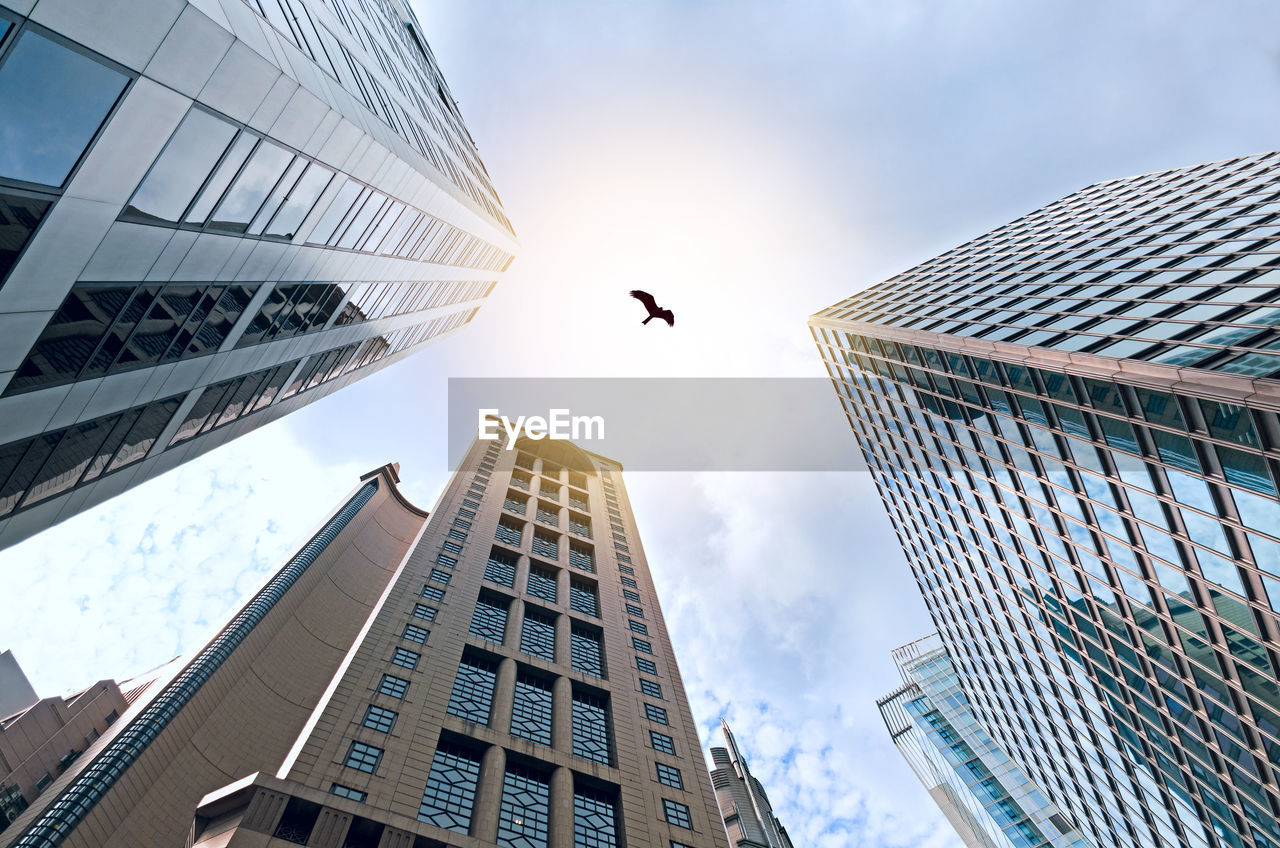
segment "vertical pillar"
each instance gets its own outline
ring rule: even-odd
[[[553,727],[552,740],[554,749],[567,754],[572,754],[572,685],[568,677],[558,677],[555,681],[553,687]]]
[[[499,665],[495,686],[489,728],[505,733],[509,731],[512,711],[517,669],[516,661],[510,657],[502,659]]]
[[[567,666],[571,665],[571,620],[569,616],[561,614],[555,618],[556,628],[555,632],[556,662]],[[567,604],[567,591],[565,603]]]
[[[514,583],[514,591],[519,592],[523,592],[527,589],[530,564],[530,559],[528,555],[521,554],[518,558],[515,570]]]
[[[475,803],[472,818],[471,834],[484,842],[493,842],[496,838],[505,773],[505,750],[500,746],[494,745],[487,749],[482,759]]]
[[[572,773],[568,768],[561,766],[552,773],[550,788],[549,848],[574,848],[574,821],[573,780]]]
[[[519,651],[520,637],[523,624],[524,610],[524,602],[519,598],[514,598],[509,608],[507,628],[503,645],[514,651]]]

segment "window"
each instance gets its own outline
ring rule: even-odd
[[[552,716],[553,700],[552,685],[549,681],[523,673],[519,673],[515,684],[510,731],[511,735],[544,745],[552,745]]]
[[[620,579],[624,586],[632,588],[638,588],[637,582],[631,578],[623,576]]]
[[[620,553],[616,553],[616,558],[621,562],[630,563],[632,560],[628,555]]]
[[[368,773],[374,773],[383,752],[383,749],[357,741],[352,741],[344,766]]]
[[[497,835],[497,843],[508,848],[544,848],[548,845],[549,803],[549,780],[531,770],[509,766],[504,776]]]
[[[656,665],[653,661],[640,657],[636,657],[636,664],[638,669],[643,672],[656,675],[658,673]]]
[[[20,252],[52,205],[52,199],[14,190],[2,190],[0,194],[0,282],[4,279],[16,262]]]
[[[629,603],[625,605],[628,614],[639,618],[644,618],[643,608]]]
[[[676,754],[673,738],[656,731],[650,730],[649,734],[652,748],[657,751],[672,755]]]
[[[641,600],[639,594],[632,590],[624,589],[623,592],[624,597],[631,601],[640,602]]]
[[[456,528],[450,527],[447,533],[448,538],[454,540],[463,541],[467,538],[467,534]],[[461,549],[461,545],[453,545],[452,543],[446,542],[444,546],[446,550],[456,553],[460,553]],[[453,547],[457,548],[456,552]]]
[[[429,635],[429,630],[412,624],[406,624],[401,638],[420,644],[424,643]]]
[[[475,635],[487,640],[500,643],[504,641],[509,602],[504,598],[493,596],[481,596],[476,603],[470,627],[470,632]]]
[[[569,512],[569,529],[571,533],[584,538],[591,538],[591,529],[590,518],[576,513]]]
[[[678,789],[684,790],[681,772],[678,768],[662,763],[656,763],[656,771],[659,782],[665,785]]]
[[[570,607],[577,611],[593,617],[599,618],[599,606],[596,587],[592,584],[583,581],[571,580],[570,587]]]
[[[489,721],[496,678],[496,667],[491,662],[477,658],[464,657],[459,667],[447,709],[448,714],[466,721],[487,726]]]
[[[429,578],[431,581],[439,583],[446,584],[450,581],[451,575],[446,572],[441,571],[437,569],[432,569]]]
[[[665,820],[669,823],[679,827],[692,830],[692,824],[689,806],[667,799],[662,799]]]
[[[504,509],[520,515],[525,515],[527,510],[527,504],[528,498],[509,491],[504,500]]]
[[[556,571],[538,565],[535,563],[530,565],[527,588],[529,594],[552,603],[557,602],[557,575]]]
[[[395,648],[391,662],[396,665],[414,671],[420,658],[420,654],[406,649],[397,647]]]
[[[616,848],[618,841],[615,803],[602,795],[575,787],[574,798],[574,848]]]
[[[35,785],[37,792],[42,791],[53,783],[53,778],[50,773],[46,772],[42,777],[37,780]]]
[[[635,573],[634,569],[630,566],[621,564],[618,566],[620,572],[630,575],[634,575]]]
[[[261,139],[212,214],[207,219],[207,224],[212,229],[239,234],[246,233],[270,191],[291,166],[295,158],[291,152],[266,139]],[[204,191],[192,211],[217,201],[217,192],[221,187],[215,179]],[[187,222],[197,224],[206,223],[204,220],[193,220],[190,214]],[[240,140],[254,137],[248,133],[243,133]]]
[[[652,654],[652,647],[650,642],[640,639],[637,637],[632,637],[632,641],[634,649],[644,653]]]
[[[650,680],[642,678],[640,681],[640,687],[644,694],[659,698],[663,698],[663,694],[659,684]]]
[[[480,769],[480,757],[452,746],[442,745],[435,753],[424,791],[418,815],[419,820],[453,831],[465,834],[469,831]]]
[[[552,526],[559,526],[559,507],[540,500],[537,502],[536,517],[536,521]]]
[[[390,733],[393,727],[398,714],[394,711],[373,705],[368,705],[363,721],[363,726],[383,733]]]
[[[547,559],[558,560],[558,537],[554,534],[546,533],[540,530],[535,530],[533,536],[532,549],[534,553]]]
[[[422,596],[436,600],[442,600],[444,596],[444,590],[433,586],[424,585],[421,594]]]
[[[495,531],[495,539],[500,542],[516,547],[521,545],[523,525],[520,522],[509,520],[505,517],[500,519]]]
[[[555,662],[555,616],[547,614],[535,608],[526,606],[521,632],[520,647],[521,652],[552,662]]]
[[[665,725],[669,724],[667,712],[664,708],[647,703],[644,704],[646,717],[651,721]]]
[[[477,510],[480,504],[476,501],[470,500],[464,498],[462,502],[464,505],[473,508]]]
[[[367,797],[367,793],[334,782],[329,789],[330,794],[340,797],[350,799],[359,802],[364,802]]]
[[[585,628],[574,625],[571,630],[571,664],[574,669],[596,677],[604,678],[603,655],[603,648],[601,639],[599,635]]]
[[[647,626],[643,623],[629,619],[628,623],[631,630],[644,635],[648,635]]]
[[[433,607],[419,603],[415,603],[412,612],[413,616],[428,621],[434,621],[436,617],[438,610]]]
[[[610,753],[607,702],[602,698],[590,695],[575,693],[572,700],[572,747],[574,756],[590,760],[607,765],[611,762]]]
[[[455,568],[458,562],[457,558],[442,552],[437,555],[436,562],[439,564],[449,568]]]
[[[485,580],[507,587],[513,587],[518,559],[516,555],[493,546],[488,559],[484,574]]]
[[[52,186],[61,186],[85,151],[130,80],[127,76],[82,53],[71,49],[29,28],[21,33],[0,68],[0,113],[6,117],[0,132],[0,177]]]
[[[399,699],[403,698],[409,685],[409,681],[389,674],[383,674],[377,691],[382,694]]]
[[[587,546],[579,544],[575,542],[571,542],[569,548],[569,564],[574,567],[595,574],[594,556],[591,548]]]

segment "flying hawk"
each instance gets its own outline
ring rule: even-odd
[[[670,326],[674,327],[674,315],[671,310],[662,308],[658,306],[653,296],[645,291],[637,290],[631,290],[630,295],[643,303],[649,314],[641,324],[646,324],[655,317],[665,320]]]

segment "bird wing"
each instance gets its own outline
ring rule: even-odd
[[[630,296],[639,300],[643,303],[650,314],[657,314],[659,308],[656,303],[656,301],[652,295],[642,290],[630,290]]]
[[[658,316],[667,322],[669,326],[674,327],[674,315],[672,311],[668,309],[663,309],[658,312]]]

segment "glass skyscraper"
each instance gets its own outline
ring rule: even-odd
[[[0,547],[13,542],[405,357],[469,322],[517,250],[513,232],[412,11],[405,0],[0,0]]]
[[[981,724],[1082,835],[1096,845],[1266,847],[1280,845],[1280,616],[1280,500],[1275,483],[1280,444],[1280,152],[1095,184],[828,308],[811,319],[813,333],[971,708]]]
[[[894,650],[894,654],[905,684],[876,702],[894,743],[969,848],[1093,848],[994,741],[976,719],[949,656],[934,635]]]

